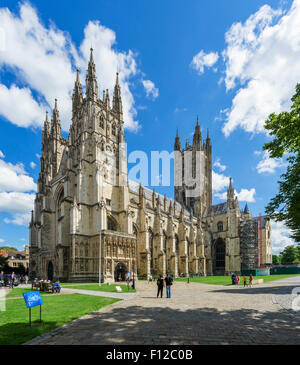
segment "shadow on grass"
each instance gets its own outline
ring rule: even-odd
[[[82,319],[76,323],[70,324],[52,337],[43,340],[40,344],[60,344],[67,345],[74,344],[137,345],[142,344],[155,345],[180,344],[178,345],[209,344],[299,344],[299,332],[300,318],[284,311],[263,313],[256,310],[245,309],[220,311],[213,308],[204,308],[181,310],[165,307],[144,307],[133,305],[125,308],[113,308],[109,312],[93,313],[87,318]]]

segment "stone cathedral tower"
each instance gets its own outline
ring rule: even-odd
[[[38,187],[30,224],[30,254],[29,271],[31,277],[77,281],[96,281],[101,277],[102,281],[123,281],[129,272],[139,278],[146,278],[152,275],[171,273],[176,276],[225,274],[272,261],[272,253],[269,223],[267,219],[257,221],[251,214],[248,207],[241,211],[230,180],[226,202],[212,206],[212,145],[209,135],[202,141],[200,125],[197,118],[192,147],[188,143],[182,150],[178,132],[175,141],[175,201],[163,196],[128,179],[127,159],[125,145],[123,111],[119,75],[117,74],[111,104],[108,90],[104,91],[102,99],[98,97],[99,83],[97,79],[92,48],[85,79],[86,91],[84,96],[78,70],[72,97],[72,119],[67,140],[62,137],[58,107],[59,103],[56,99],[50,123],[47,112],[42,133],[42,153]],[[259,237],[263,237],[263,244],[259,244],[256,227],[264,227]]]
[[[197,116],[197,121],[193,138],[193,143],[191,147],[187,140],[185,148],[181,148],[181,142],[177,132],[174,145],[174,171],[175,175],[174,190],[174,196],[176,201],[183,205],[196,216],[200,215],[208,209],[212,204],[212,146],[208,131],[206,140],[202,140],[200,125]]]

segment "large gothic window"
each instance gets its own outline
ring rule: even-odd
[[[225,268],[225,243],[222,239],[218,239],[216,243],[215,256],[216,268]]]
[[[154,265],[154,257],[153,240],[153,234],[151,230],[152,229],[149,229],[148,233],[149,237],[148,235],[149,242],[150,256],[150,271],[152,272]]]
[[[179,239],[177,235],[175,235],[175,247],[176,253],[178,256],[179,252]]]
[[[110,216],[108,216],[107,219],[107,228],[108,230],[117,231],[117,224],[115,220]]]

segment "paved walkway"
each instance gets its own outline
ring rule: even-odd
[[[62,289],[62,293],[75,293],[88,295],[106,297],[113,298],[122,299],[126,300],[134,298],[137,294],[138,293],[133,293],[119,292],[121,293],[115,292],[104,292],[92,290],[75,289],[71,289],[64,287]]]
[[[291,281],[273,282],[256,286],[252,288],[240,288],[229,286],[222,286],[175,282],[172,288],[172,299],[156,298],[156,283],[137,282],[138,293],[131,299],[118,302],[101,310],[85,316],[49,333],[33,339],[28,344],[131,344],[147,344],[151,345],[180,344],[300,344],[300,313],[284,307],[273,300],[283,295],[288,295],[295,286]]]

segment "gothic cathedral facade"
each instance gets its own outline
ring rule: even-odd
[[[134,273],[137,278],[145,279],[152,275],[171,273],[176,276],[228,274],[272,263],[272,250],[269,220],[265,217],[253,217],[247,206],[241,211],[230,179],[226,202],[212,206],[212,145],[209,135],[202,141],[201,130],[197,119],[192,147],[187,143],[185,149],[181,149],[180,139],[177,132],[174,148],[175,153],[175,181],[183,178],[185,167],[190,163],[193,176],[199,176],[201,189],[196,196],[190,196],[188,187],[184,182],[179,185],[175,184],[174,201],[128,179],[127,159],[125,145],[123,113],[120,86],[117,74],[111,106],[108,90],[103,93],[103,98],[99,99],[92,48],[86,76],[86,94],[82,92],[78,71],[72,98],[72,119],[68,139],[62,137],[57,100],[50,123],[46,114],[42,136],[41,168],[38,181],[38,187],[30,224],[30,259],[29,268],[30,276],[49,280],[57,279],[69,281],[97,281],[101,270],[101,277],[105,282],[123,280],[127,272]],[[190,151],[192,155],[191,161],[185,161],[185,151]],[[199,167],[193,157],[197,151],[200,157]]]

